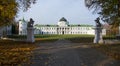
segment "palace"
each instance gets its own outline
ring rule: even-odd
[[[12,35],[12,25],[8,25],[4,26],[1,26],[0,29],[0,37],[1,39],[4,35],[8,36],[6,35]]]
[[[75,24],[77,25],[69,24],[70,23],[66,20],[68,19],[65,19],[63,16],[59,21],[57,25],[47,25],[49,24],[45,25],[40,25],[38,24],[34,25],[35,31],[34,29],[34,34],[83,34],[94,35],[95,34],[95,30],[93,28],[95,27],[92,25],[87,25]],[[20,20],[19,23],[19,35],[26,35],[27,31],[27,20],[26,22],[23,18],[23,20]],[[106,31],[104,28],[102,34],[105,35],[106,35]]]

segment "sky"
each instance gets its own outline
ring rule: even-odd
[[[63,17],[65,17],[69,23],[70,24],[88,24],[93,25],[95,24],[94,20],[99,16],[97,14],[93,14],[92,11],[91,11],[87,8],[85,7],[84,0],[37,0],[37,3],[31,6],[31,8],[26,12],[20,11],[18,14],[17,20],[22,19],[24,17],[25,20],[29,20],[31,17],[35,22],[35,24],[57,24],[58,21]]]

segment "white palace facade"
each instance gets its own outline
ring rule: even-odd
[[[84,25],[78,24],[74,25],[70,24],[69,23],[63,16],[59,21],[57,25],[42,25],[38,24],[34,25],[35,31],[34,29],[34,34],[57,34],[61,35],[66,34],[83,34],[94,35],[95,34],[95,30],[93,28],[95,27],[92,25]],[[27,20],[26,22],[23,18],[23,20],[20,20],[19,23],[19,35],[26,35],[27,31]],[[106,31],[107,30],[103,29],[103,33],[101,34],[106,35]]]

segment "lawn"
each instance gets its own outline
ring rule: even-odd
[[[53,42],[59,39],[66,39],[71,41],[75,43],[85,43],[83,42],[88,43],[86,42],[90,43],[91,42],[92,44],[94,37],[93,35],[88,35],[82,34],[84,35],[75,34],[77,35],[73,35],[67,34],[69,35],[35,35],[35,38],[36,42],[39,42],[37,43],[42,42]],[[8,36],[9,38],[20,39],[26,39],[26,36],[22,35],[11,35],[13,36]]]
[[[50,38],[55,39],[53,38],[57,39],[64,38],[69,38],[82,37],[94,37],[94,35],[80,34],[82,35],[78,34],[76,34],[70,35],[72,34],[61,35],[53,34],[55,35],[49,34],[44,35],[46,34],[42,35],[35,35],[35,38],[43,38],[52,39]],[[11,38],[15,38],[17,39],[20,38],[18,39],[23,38],[23,39],[27,37],[24,35],[10,35],[7,37]]]
[[[74,35],[68,34],[64,35],[35,35],[35,38],[51,38],[55,39],[53,38],[57,39],[61,39],[62,38],[63,39],[72,38],[85,37],[95,37],[93,35],[89,35],[83,34],[84,35],[76,34],[72,34]]]
[[[49,34],[44,35],[46,34],[42,35],[35,35],[35,38],[36,42],[39,42],[37,43],[42,42],[53,42],[59,39],[66,39],[72,41],[74,43],[93,43],[94,35],[78,34],[71,34],[73,35],[69,34],[63,35],[59,35],[55,34],[57,35],[53,34],[55,35]],[[24,35],[11,35],[13,36],[8,36],[9,38],[20,39],[26,39],[26,36]],[[115,37],[113,36],[103,36],[103,39],[115,39]]]
[[[60,39],[66,39],[72,41],[74,43],[93,43],[94,37],[94,35],[89,35],[83,34],[79,35],[81,34],[74,34],[70,35],[72,34],[69,34],[65,35],[35,35],[36,40],[39,41],[43,42],[54,41]],[[113,36],[103,36],[103,39],[115,39],[115,37]]]

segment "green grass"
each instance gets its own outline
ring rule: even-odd
[[[35,38],[54,38],[58,39],[62,38],[66,39],[64,38],[71,38],[84,37],[95,37],[92,35],[84,35],[86,34],[82,35],[77,34],[79,35],[76,34],[76,35],[67,34],[69,35],[35,35]]]
[[[70,35],[72,34],[64,35],[49,35],[45,34],[47,35],[35,35],[36,42],[52,42],[59,39],[66,39],[71,41],[75,43],[92,43],[94,38],[94,35],[87,35],[83,34],[83,35],[78,34],[74,34]],[[26,39],[26,36],[22,35],[11,35],[13,36],[8,36],[9,38],[22,39]],[[115,39],[115,37],[113,36],[103,36],[103,39]]]
[[[88,42],[93,42],[93,37],[95,36],[91,35],[35,35],[35,37],[37,41],[46,42],[51,42],[55,41],[59,39],[66,39],[71,41],[75,43],[79,43],[83,42],[81,43]]]
[[[57,40],[57,39],[66,39],[69,40],[75,43],[92,43],[94,39],[94,35],[85,35],[85,34],[81,35],[80,34],[73,34],[73,35],[69,34],[68,35],[35,35],[35,37],[36,39],[43,39],[45,41],[45,40],[52,41],[52,38],[53,40]],[[103,38],[105,41],[106,39],[115,39],[115,36],[103,36]],[[47,41],[46,42],[47,42]]]
[[[25,35],[9,35],[6,37],[10,38],[21,39],[26,39],[28,37]]]
[[[94,35],[80,34],[69,34],[63,35],[59,35],[53,34],[55,35],[49,34],[45,34],[47,35],[35,35],[35,38],[41,38],[50,39],[48,38],[52,39],[50,38],[56,39],[65,38],[63,39],[70,38],[74,38],[87,37],[94,37]],[[26,35],[8,35],[9,38],[14,38],[18,39],[23,38],[23,39],[28,37],[24,36]],[[105,40],[106,39],[110,38],[114,39],[116,37],[114,36],[103,36]]]

